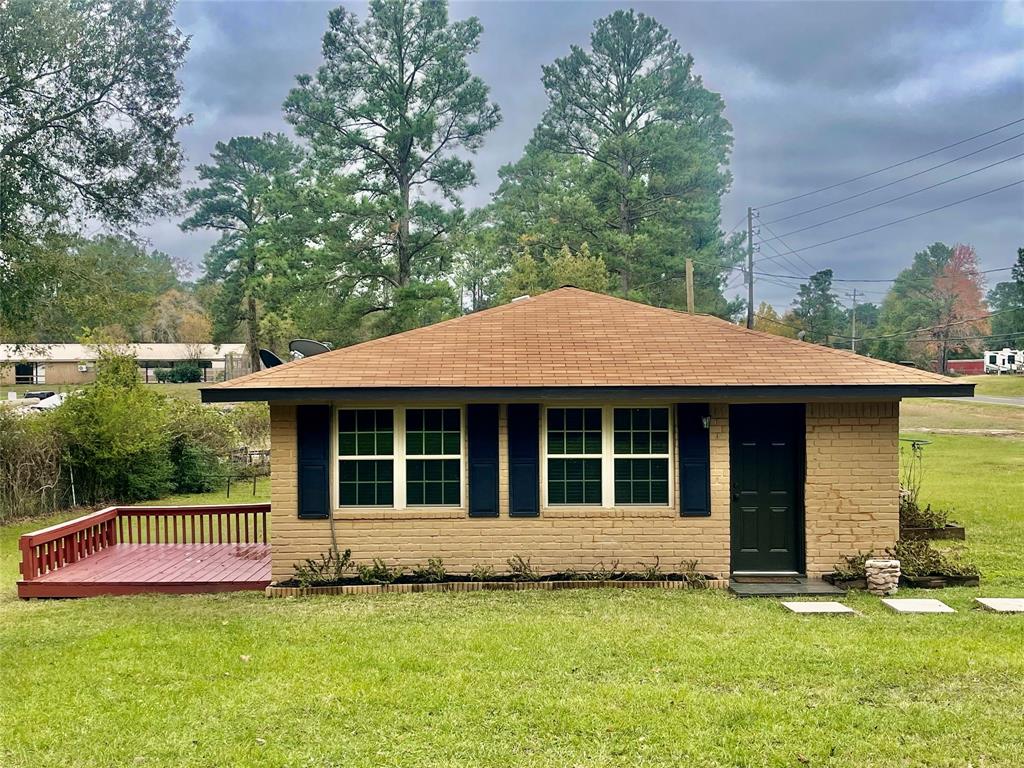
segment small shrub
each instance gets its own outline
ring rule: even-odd
[[[949,522],[949,516],[947,510],[934,510],[930,504],[923,508],[908,494],[901,491],[899,512],[901,528],[929,528],[940,529],[945,527]]]
[[[294,578],[302,587],[327,584],[343,580],[352,566],[350,548],[341,553],[331,550],[321,555],[319,559],[306,559],[303,563],[294,565]]]
[[[477,565],[472,568],[469,575],[471,580],[480,582],[491,581],[495,578],[496,574],[495,570],[492,567],[484,565]]]
[[[964,559],[962,548],[957,547],[944,551],[934,548],[928,540],[901,540],[887,553],[900,561],[902,574],[912,577],[935,576],[976,576],[981,574],[976,565]]]
[[[864,553],[859,552],[855,555],[843,556],[843,562],[837,565],[834,572],[837,578],[842,579],[851,579],[866,578],[866,561],[874,557],[874,553],[870,552]]]
[[[698,570],[699,563],[698,559],[682,560],[680,566],[680,574],[688,584],[702,585],[707,581],[707,577]]]
[[[172,369],[168,368],[158,368],[154,370],[154,375],[158,383],[167,383],[171,374]]]
[[[648,581],[660,581],[664,579],[664,575],[660,568],[660,558],[656,557],[654,563],[649,565],[641,564],[641,568],[638,575],[641,580]]]
[[[588,573],[584,574],[584,578],[597,581],[606,581],[613,580],[622,574],[619,571],[619,561],[614,561],[610,568],[604,567],[603,561],[593,568]]]
[[[427,583],[435,583],[444,582],[447,577],[447,573],[440,558],[430,558],[426,565],[413,568],[410,575],[417,581]]]
[[[358,575],[360,580],[365,583],[376,584],[389,584],[395,582],[402,574],[401,568],[390,568],[381,558],[374,558],[371,564],[362,564],[357,567]]]
[[[507,560],[509,568],[509,572],[513,579],[517,581],[537,581],[541,578],[539,573],[533,569],[529,558],[524,559],[523,557],[517,554]]]

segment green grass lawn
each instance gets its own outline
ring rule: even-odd
[[[1024,433],[1024,408],[1010,405],[1000,405],[976,402],[969,399],[952,400],[921,398],[903,400],[900,407],[901,426],[905,429],[923,429],[1000,430],[1012,430]]]
[[[978,376],[967,376],[957,380],[961,382],[976,384],[975,393],[979,395],[1024,397],[1024,375],[980,375]]]
[[[847,599],[863,615],[851,617],[801,617],[785,614],[776,600],[739,600],[720,592],[590,590],[361,596],[271,601],[258,594],[20,602],[13,597],[16,534],[27,525],[0,528],[0,723],[0,766],[67,764],[82,766],[553,766],[1021,766],[1024,760],[1024,616],[1000,616],[971,609],[974,595],[1024,595],[1024,440],[938,435],[925,450],[924,499],[956,508],[955,517],[968,526],[968,547],[985,572],[982,588],[933,592],[960,611],[952,616],[895,616],[865,594]]]

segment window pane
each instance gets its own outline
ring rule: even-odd
[[[391,455],[393,451],[393,420],[391,411],[384,409],[377,410],[363,409],[343,409],[338,411],[339,444],[339,456],[370,456]]]
[[[406,411],[407,439],[407,455],[457,455],[461,453],[461,415],[459,409],[410,409]]]
[[[615,459],[615,504],[668,504],[668,459]]]
[[[563,408],[548,409],[547,445],[549,454],[562,455],[600,454],[602,450],[601,441],[601,409]]]
[[[669,453],[668,408],[635,408],[633,409],[615,409],[614,414],[615,431],[614,436],[614,450],[616,454],[635,454],[644,455]]]
[[[601,459],[560,459],[550,458],[548,462],[548,504],[601,504]]]
[[[393,504],[393,470],[392,459],[384,460],[343,460],[339,462],[339,506],[376,506]]]
[[[460,483],[460,459],[408,459],[407,464],[407,504],[412,505],[460,505],[461,488]]]

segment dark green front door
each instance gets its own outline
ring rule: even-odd
[[[803,447],[805,431],[803,405],[735,405],[730,408],[731,540],[733,571],[761,571],[796,572],[802,570],[801,556]]]

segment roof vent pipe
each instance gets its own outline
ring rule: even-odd
[[[530,298],[530,294],[525,294],[511,299],[511,302],[516,302]]]

